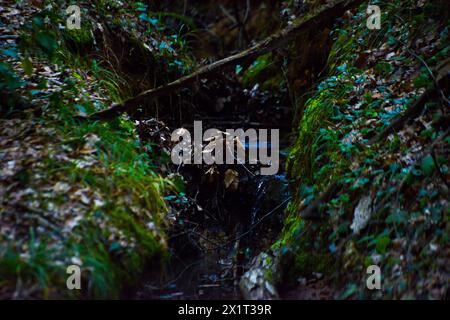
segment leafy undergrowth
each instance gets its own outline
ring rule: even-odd
[[[148,40],[151,45],[142,46],[156,59],[165,58],[167,73],[183,71],[189,63],[189,57],[185,55],[182,63],[173,46],[182,51],[182,40],[172,37],[168,41],[162,33],[163,25],[156,19],[151,19],[144,4],[134,7],[113,1],[83,2],[80,7],[92,9],[83,16],[82,30],[69,31],[62,27],[67,17],[64,9],[69,5],[64,1],[49,1],[38,7],[31,4],[4,0],[0,7],[2,42],[0,49],[0,85],[1,91],[0,150],[0,298],[46,298],[71,297],[114,298],[119,296],[124,283],[132,284],[150,259],[159,259],[167,254],[164,235],[165,215],[168,209],[164,198],[178,191],[172,180],[155,173],[150,154],[151,146],[142,146],[132,122],[124,116],[108,123],[75,120],[76,115],[104,108],[129,96],[132,91],[127,79],[105,58],[113,54],[112,49],[98,43],[91,28],[98,21],[110,25],[117,25]],[[82,272],[82,290],[68,290],[66,286],[66,268],[72,264],[80,265]]]
[[[381,30],[369,30],[366,26],[366,6],[362,6],[350,19],[346,17],[333,32],[334,45],[328,61],[329,76],[322,81],[304,107],[304,111],[299,123],[297,139],[289,159],[288,170],[297,187],[295,200],[290,204],[282,238],[276,245],[294,262],[287,272],[291,277],[318,271],[327,274],[337,289],[336,298],[444,298],[448,289],[450,248],[448,188],[449,174],[448,99],[436,99],[426,103],[421,114],[377,144],[369,145],[369,140],[378,134],[413,103],[433,82],[433,70],[449,56],[450,45],[448,12],[445,1],[395,1],[391,2],[373,2],[380,6],[383,13]],[[321,205],[320,210],[325,218],[319,221],[302,220],[298,214],[333,183],[339,185],[332,198]],[[379,265],[382,273],[382,290],[369,291],[366,287],[368,265]]]

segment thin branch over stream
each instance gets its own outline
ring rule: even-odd
[[[282,47],[303,33],[313,30],[318,30],[327,26],[333,23],[336,17],[340,16],[346,11],[357,6],[364,1],[361,0],[337,0],[332,3],[322,6],[316,12],[306,16],[298,22],[270,36],[261,42],[248,49],[200,68],[196,71],[188,75],[178,79],[168,84],[141,92],[140,94],[121,103],[114,104],[109,108],[92,114],[85,118],[101,120],[109,119],[113,118],[122,113],[137,108],[144,99],[151,100],[163,95],[173,92],[194,82],[207,77],[213,73],[221,70],[226,67],[238,64],[268,52]]]

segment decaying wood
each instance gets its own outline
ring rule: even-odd
[[[212,75],[215,72],[219,71],[228,66],[233,66],[284,46],[304,32],[318,30],[327,26],[333,23],[336,17],[342,16],[344,12],[360,4],[364,0],[336,0],[329,4],[323,6],[315,12],[306,16],[300,21],[270,36],[261,42],[250,48],[241,52],[200,68],[196,71],[190,74],[163,86],[145,91],[119,104],[114,104],[109,108],[92,114],[87,118],[94,119],[110,119],[122,113],[137,108],[143,100],[151,100],[163,95],[173,92],[194,82]]]

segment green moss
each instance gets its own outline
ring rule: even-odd
[[[328,254],[315,254],[305,248],[299,248],[295,255],[295,262],[294,267],[297,272],[301,274],[311,274],[312,272],[316,272],[323,273],[329,275],[333,273],[334,269],[329,267],[333,265],[332,263],[333,261]]]
[[[279,86],[282,81],[282,77],[277,66],[274,62],[272,51],[257,58],[252,64],[245,72],[243,76],[242,82],[245,87],[251,87],[258,83],[262,84],[263,89],[267,90],[267,89],[279,87]]]
[[[88,50],[93,48],[94,42],[94,38],[92,32],[92,25],[84,25],[79,29],[71,29],[73,30],[65,29],[63,30],[62,35],[63,38],[67,47],[73,51],[78,53],[82,53]]]

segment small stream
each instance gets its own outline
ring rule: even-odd
[[[177,118],[172,111],[160,115],[159,120],[145,120],[144,126],[138,129],[139,135],[144,142],[158,145],[170,150],[170,137],[172,130],[179,127],[190,129],[195,120],[203,120],[203,129],[216,128],[224,132],[230,128],[246,130],[250,128],[278,128],[280,132],[279,174],[271,176],[261,176],[257,165],[248,166],[243,164],[227,165],[186,165],[179,167],[169,167],[169,171],[182,175],[185,186],[186,202],[172,210],[173,222],[168,241],[170,260],[162,265],[154,265],[147,268],[139,286],[132,291],[131,297],[137,299],[242,299],[239,283],[241,276],[248,270],[251,260],[262,252],[270,248],[279,235],[283,225],[284,210],[290,199],[288,182],[283,171],[287,153],[286,148],[290,145],[288,138],[291,130],[292,112],[291,102],[285,88],[278,91],[262,91],[256,86],[251,90],[244,89],[239,81],[233,77],[222,76],[222,78],[200,83],[200,91],[192,96],[192,104],[188,108],[194,112],[184,112],[182,118]],[[226,170],[232,170],[239,176],[237,186],[227,187],[225,183]],[[226,103],[219,109],[211,108],[211,99],[226,99]],[[257,150],[270,148],[270,144],[257,144]],[[244,148],[249,149],[248,143],[243,142]]]
[[[251,205],[247,207],[243,202],[240,207],[250,209],[237,212],[244,219],[234,225],[227,225],[219,223],[209,223],[192,233],[183,234],[172,239],[173,250],[171,260],[164,266],[156,266],[149,270],[144,277],[143,284],[136,290],[134,298],[139,299],[238,299],[242,298],[239,286],[240,276],[247,270],[250,260],[264,250],[268,249],[280,232],[282,225],[283,212],[289,200],[289,192],[287,180],[283,174],[272,176],[255,176],[247,182],[250,190],[254,190],[254,194],[246,196]]]

